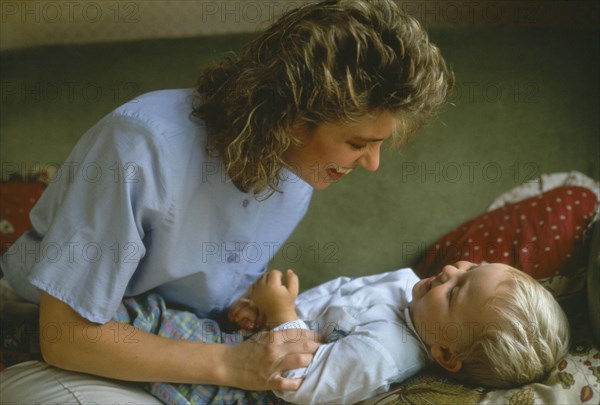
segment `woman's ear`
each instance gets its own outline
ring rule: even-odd
[[[447,371],[455,373],[459,371],[462,367],[462,361],[458,358],[457,354],[451,348],[437,344],[430,347],[431,357],[442,367]]]

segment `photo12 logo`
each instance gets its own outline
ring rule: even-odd
[[[302,6],[306,2],[284,1],[201,1],[202,22],[216,21],[226,23],[234,22],[257,23],[265,21],[273,21],[278,17],[288,11]]]
[[[415,17],[425,25],[434,24],[462,25],[469,24],[501,25],[505,24],[516,25],[530,25],[537,24],[544,10],[544,2],[536,1],[467,1],[437,0],[419,0],[417,1],[401,1],[401,6],[407,13]]]
[[[488,183],[496,183],[504,178],[508,177],[513,181],[520,184],[521,183],[534,181],[541,174],[540,167],[536,162],[514,162],[507,164],[503,164],[494,161],[484,162],[469,161],[465,162],[423,162],[407,161],[401,163],[401,173],[399,178],[402,183],[412,182],[416,181],[422,183],[426,183],[430,182],[437,183],[474,183],[482,181]]]
[[[20,24],[35,23],[39,24],[52,23],[97,23],[101,22],[136,23],[140,22],[140,8],[138,2],[124,1],[1,1],[0,6],[1,19],[2,24]]]

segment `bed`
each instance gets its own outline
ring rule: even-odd
[[[440,239],[436,244],[445,245],[450,241],[455,246],[461,242],[456,235],[462,233],[462,241],[478,238],[477,232],[482,220],[490,220],[495,211],[502,220],[508,217],[521,219],[523,215],[517,215],[516,210],[535,203],[535,210],[529,213],[519,228],[522,235],[528,225],[538,238],[541,254],[547,254],[543,239],[539,236],[553,227],[548,221],[549,216],[561,220],[562,213],[557,211],[552,202],[570,208],[568,196],[576,196],[578,192],[587,194],[593,214],[583,214],[581,223],[572,222],[572,232],[563,230],[560,236],[561,247],[572,241],[576,242],[567,253],[563,252],[564,260],[544,274],[537,270],[536,264],[543,262],[542,258],[523,255],[519,256],[508,255],[532,274],[557,297],[568,316],[572,331],[572,339],[568,355],[560,361],[544,381],[506,390],[499,390],[466,386],[451,380],[434,368],[426,370],[411,379],[391,388],[388,392],[363,402],[365,405],[384,404],[492,404],[528,405],[539,404],[600,404],[600,223],[598,219],[598,183],[576,172],[545,175],[501,195],[491,205],[487,212],[460,226]],[[436,268],[436,264],[457,254],[456,249],[445,256],[421,260],[420,274],[425,276],[429,267]],[[531,254],[533,245],[522,236],[512,235],[519,243],[519,250],[528,249]],[[461,253],[473,253],[473,249],[462,249]],[[584,202],[574,197],[573,204],[578,201],[580,206]],[[549,234],[546,239],[557,240]],[[577,226],[584,232],[578,234]],[[495,229],[503,226],[494,224]]]
[[[502,244],[497,242],[497,234],[505,227],[504,238],[511,241],[513,252],[505,261],[517,261],[516,265],[531,273],[558,298],[568,315],[572,330],[571,352],[555,367],[545,381],[507,390],[497,390],[463,385],[446,377],[433,366],[410,379],[394,386],[387,392],[364,401],[364,405],[383,404],[498,404],[539,404],[543,403],[566,404],[598,404],[600,399],[600,228],[598,217],[599,188],[596,181],[578,172],[547,174],[501,195],[490,205],[488,211],[460,225],[437,241],[423,256],[415,267],[418,273],[424,276],[444,262],[459,259],[466,254],[474,261],[490,259],[489,246],[500,252]],[[37,307],[20,301],[4,288],[0,288],[1,342],[0,369],[23,361],[41,358],[37,342]],[[48,173],[27,178],[15,178],[0,184],[0,196],[4,203],[0,209],[0,242],[4,253],[21,232],[30,226],[26,215],[45,187]],[[545,246],[542,235],[561,248],[560,258],[533,255],[532,246],[538,246],[542,251]],[[558,230],[551,225],[551,218],[559,220],[568,212],[564,219],[570,224]],[[475,255],[477,243],[488,247],[488,251]],[[543,272],[537,265],[544,262],[544,257],[550,257],[553,264],[545,263]],[[523,234],[534,235],[538,243],[534,244]],[[487,228],[499,230],[492,235],[488,235]],[[484,238],[493,236],[496,240],[493,244]],[[551,236],[560,231],[559,239]],[[518,222],[503,226],[509,220]],[[523,249],[529,249],[529,254],[523,254]],[[530,210],[526,215],[522,214],[524,209]],[[435,249],[439,245],[448,249]]]

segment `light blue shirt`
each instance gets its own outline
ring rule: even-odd
[[[412,288],[420,279],[408,268],[385,273],[356,278],[341,277],[320,285],[299,295],[296,304],[299,320],[286,323],[275,329],[289,329],[289,340],[297,337],[295,328],[308,328],[319,332],[328,342],[319,347],[307,369],[292,370],[288,378],[305,378],[297,391],[275,391],[276,395],[289,402],[304,404],[322,403],[351,404],[388,391],[391,384],[405,380],[420,371],[431,361],[427,348],[416,332],[409,313],[409,305],[412,299]]]
[[[236,188],[222,168],[220,160],[206,153],[206,134],[203,122],[191,116],[193,89],[154,91],[129,102],[102,119],[82,137],[30,214],[33,229],[21,237],[1,259],[2,272],[17,293],[32,302],[39,302],[39,288],[66,303],[90,321],[104,323],[110,320],[124,296],[137,295],[154,289],[172,305],[183,305],[203,317],[227,307],[252,284],[306,213],[313,188],[294,175],[284,170],[279,193],[260,201]]]

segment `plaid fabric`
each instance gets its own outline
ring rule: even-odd
[[[137,297],[124,299],[113,319],[119,322],[130,324],[147,332],[170,338],[192,340],[215,343],[234,344],[242,343],[245,336],[239,333],[230,334],[222,332],[217,322],[210,319],[201,319],[191,312],[168,309],[163,299],[159,295],[152,293]],[[270,391],[246,391],[233,388],[208,385],[175,384],[167,383],[148,383],[143,385],[147,391],[165,403],[174,405],[191,404],[285,404]]]

